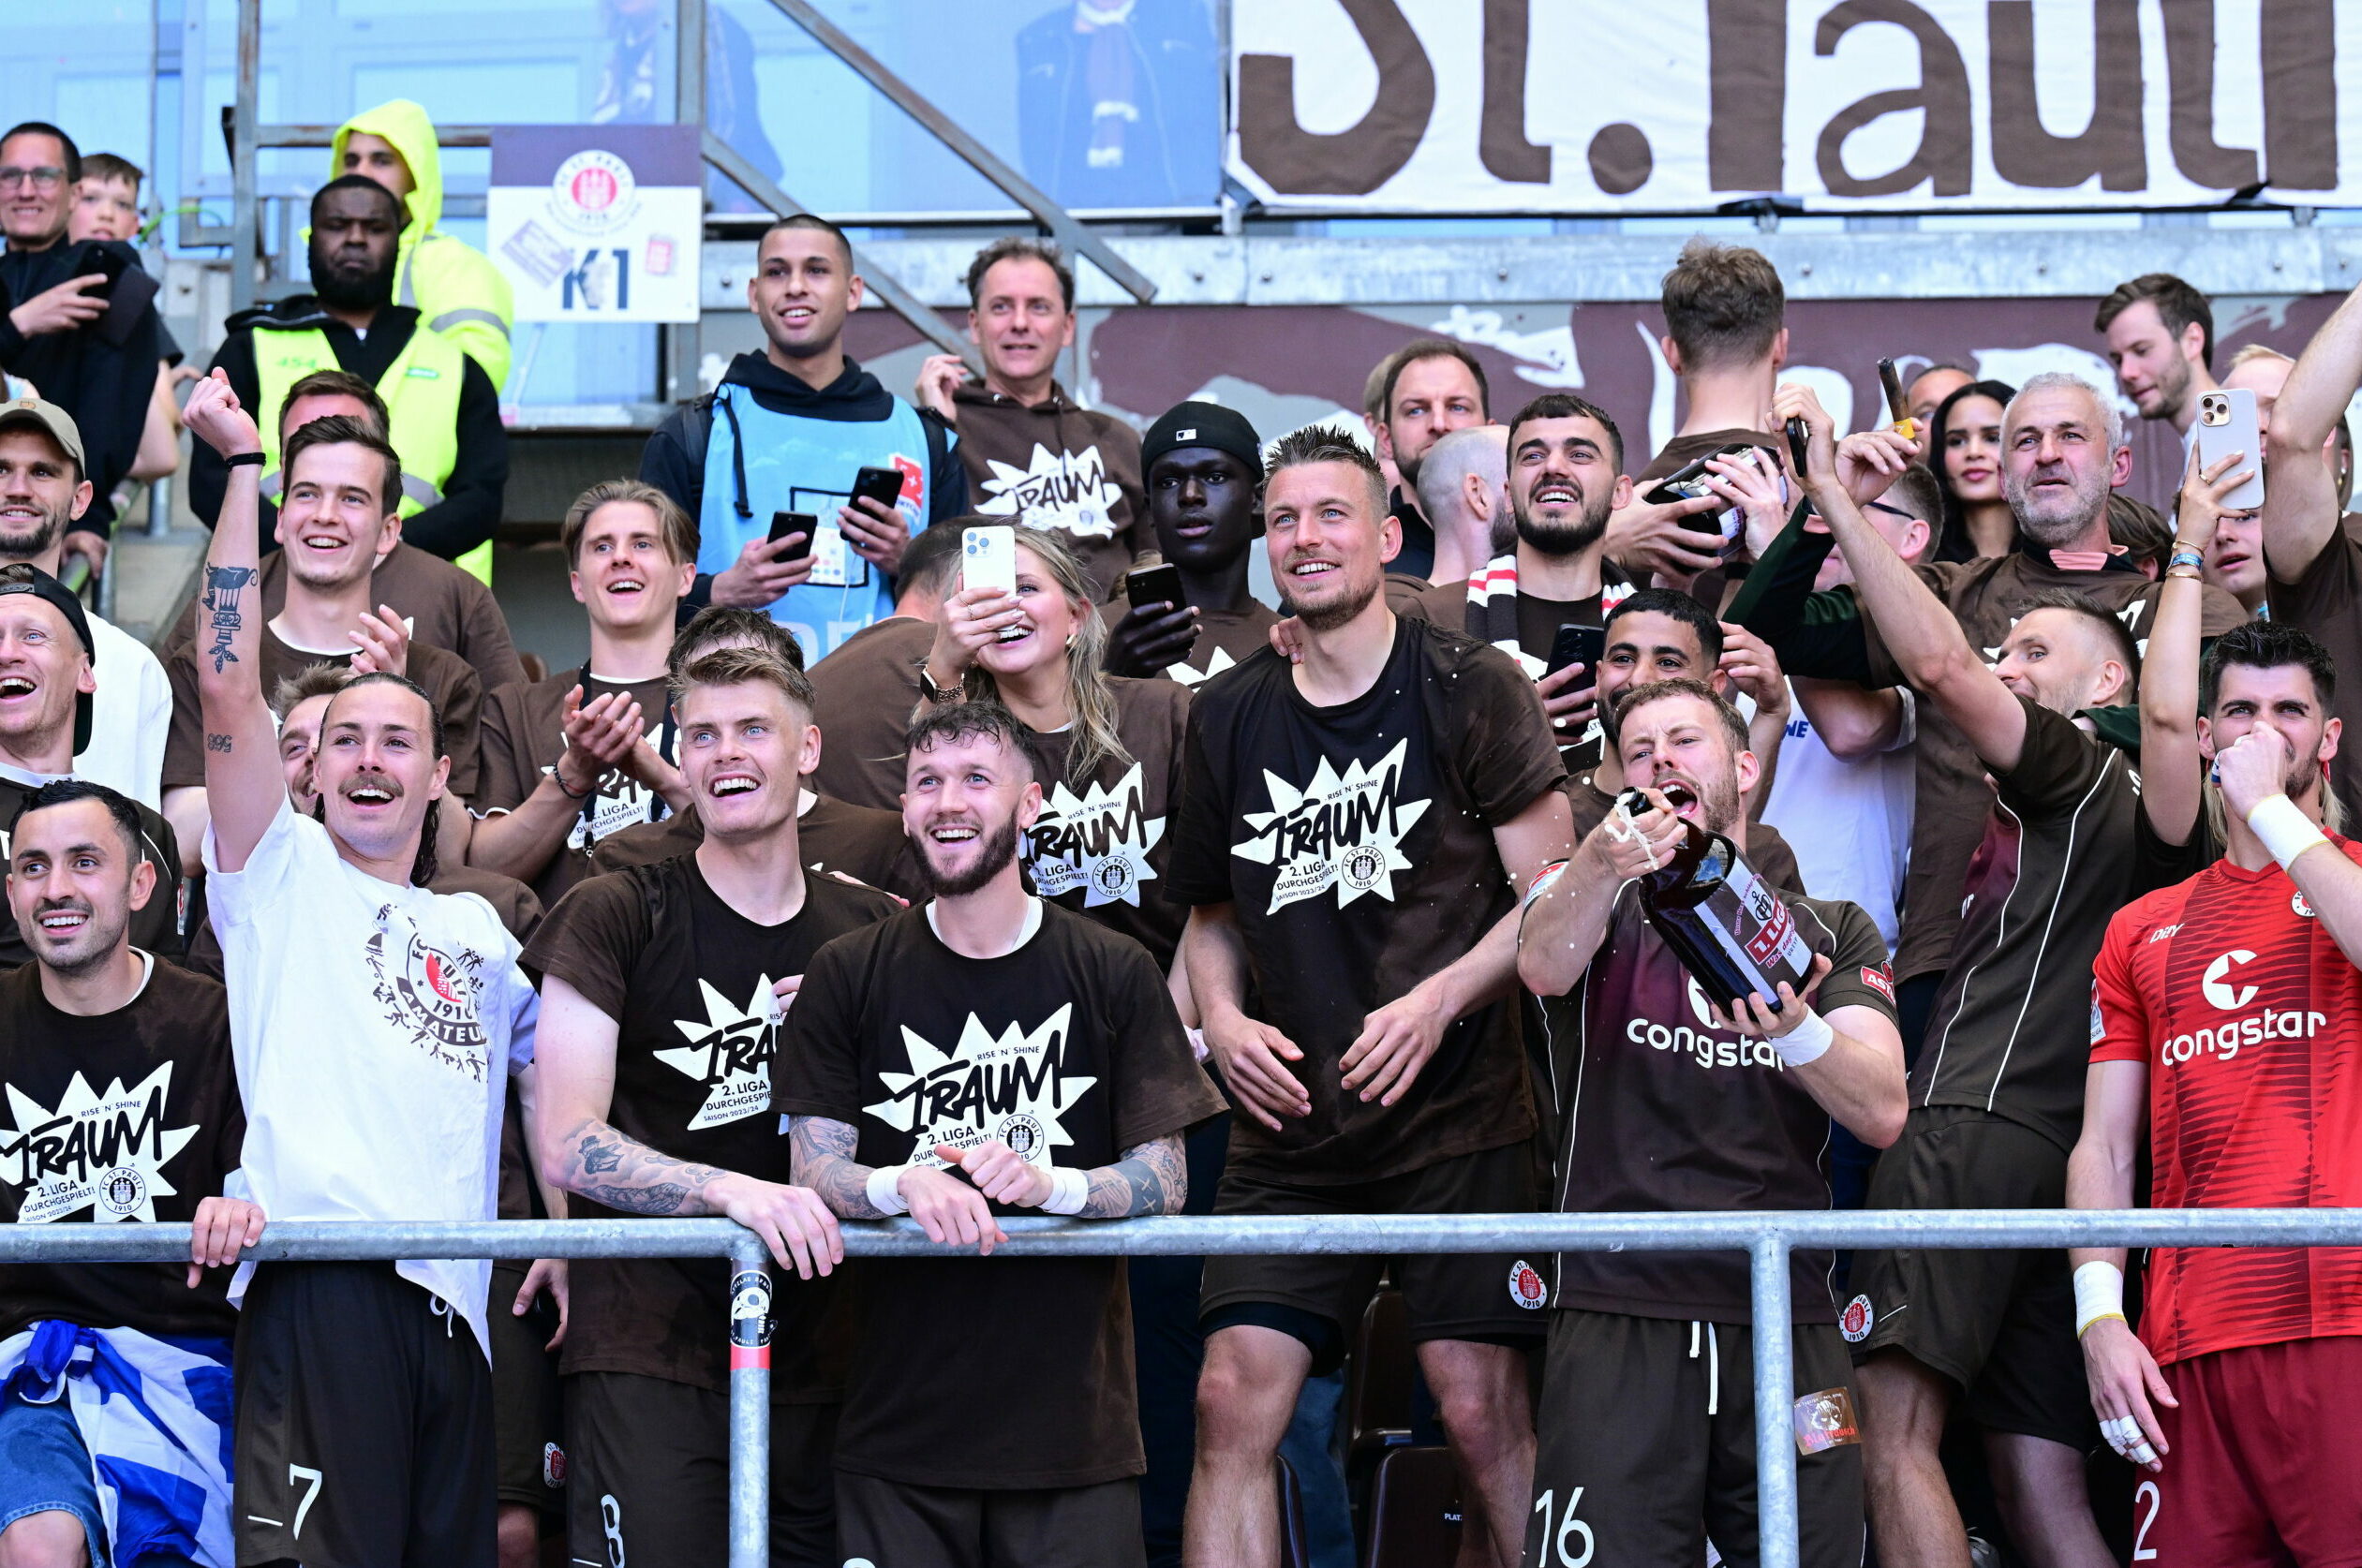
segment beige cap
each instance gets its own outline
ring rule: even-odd
[[[0,431],[21,424],[37,424],[70,456],[86,478],[88,466],[79,430],[72,417],[61,407],[36,397],[11,399],[0,406]]]

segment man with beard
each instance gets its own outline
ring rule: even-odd
[[[1379,416],[1373,426],[1380,459],[1392,465],[1402,481],[1387,500],[1403,542],[1386,569],[1393,574],[1427,578],[1434,569],[1435,533],[1420,512],[1416,496],[1421,461],[1429,449],[1447,432],[1489,423],[1489,389],[1481,365],[1472,351],[1458,343],[1444,339],[1422,339],[1395,351],[1380,389]]]
[[[520,948],[480,896],[436,895],[434,816],[446,795],[449,767],[432,699],[409,681],[383,672],[358,676],[329,702],[315,774],[322,818],[299,817],[289,799],[263,688],[263,629],[251,615],[262,438],[219,371],[191,392],[187,425],[224,459],[230,484],[207,557],[198,669],[207,792],[216,810],[205,844],[210,909],[224,952],[234,1058],[248,1121],[243,1161],[245,1191],[275,1218],[416,1221],[492,1220],[496,1212],[504,1078],[528,1072],[538,999],[516,962]],[[416,1259],[398,1263],[243,1265],[230,1291],[239,1302],[235,1528],[240,1560],[352,1568],[391,1559],[490,1568],[496,1559],[497,1501],[485,1319],[488,1262]],[[334,486],[357,492],[376,519],[382,468]],[[300,447],[326,420],[297,433],[291,503],[313,474]],[[357,438],[327,448],[390,465],[391,451]]]
[[[2214,344],[2213,318],[2207,298],[2181,278],[2162,273],[2147,274],[2117,286],[2100,303],[2093,326],[2105,336],[2107,360],[2116,372],[2118,389],[2134,403],[2143,421],[2164,421],[2181,438],[2190,439],[2201,394],[2219,388],[2211,371]]]
[[[830,942],[812,962],[790,1020],[777,1107],[790,1117],[796,1176],[847,1220],[910,1214],[935,1242],[988,1254],[1003,1237],[998,1217],[1029,1210],[1105,1220],[1176,1212],[1187,1196],[1182,1133],[1223,1108],[1193,1054],[1154,961],[1136,941],[1027,893],[1016,859],[1018,834],[1035,821],[1043,802],[1014,716],[995,703],[932,704],[910,729],[903,824],[920,852],[934,898]],[[835,1456],[841,1559],[973,1568],[1135,1568],[1144,1561],[1135,1479],[1144,1468],[1131,1360],[1125,1273],[1116,1257],[1040,1260],[986,1267],[948,1257],[865,1263],[864,1304]]]
[[[2111,486],[2130,475],[2132,460],[2115,404],[2100,388],[2060,372],[2030,377],[2003,412],[2003,488],[2024,542],[2012,554],[1961,562],[1924,562],[1910,569],[1956,621],[1968,647],[1994,659],[2017,619],[2040,599],[2065,591],[2118,618],[2136,643],[2147,638],[2158,585],[2113,546],[2108,528]],[[1917,775],[1910,859],[1896,959],[1899,1013],[1907,1049],[1916,1053],[1959,932],[1960,890],[1982,835],[1990,798],[1977,753],[1953,721],[1930,703],[1918,708]],[[1890,651],[1893,625],[1867,621],[1853,590],[1814,594],[1811,584],[1835,540],[1799,518],[1766,547],[1731,614],[1770,643],[1790,675],[1853,681],[1870,689],[1911,683]],[[2236,600],[2210,586],[2203,593],[2203,634],[2217,636],[2247,618]],[[1806,409],[1808,392],[1783,386],[1774,406],[1776,417]],[[1875,499],[1876,483],[1848,482],[1852,504]]]
[[[133,1265],[25,1262],[0,1265],[0,1558],[12,1565],[231,1561],[230,1480],[221,1457],[235,1312],[201,1265],[229,1265],[264,1228],[260,1208],[222,1192],[239,1164],[244,1128],[223,989],[130,944],[132,913],[159,892],[134,803],[97,784],[52,781],[9,813],[7,899],[35,960],[0,979],[0,1082],[7,1089],[0,1131],[0,1222],[194,1222],[189,1263]]]
[[[1187,687],[1231,667],[1265,645],[1277,616],[1249,591],[1250,554],[1263,531],[1260,497],[1261,443],[1250,422],[1235,410],[1209,402],[1184,402],[1166,411],[1151,426],[1141,443],[1150,517],[1161,559],[1179,570],[1181,590],[1179,603],[1110,601],[1102,612],[1110,628],[1105,665],[1108,674],[1145,677],[1162,674]]]
[[[272,688],[317,661],[406,676],[429,694],[439,718],[438,754],[449,758],[449,786],[455,802],[474,792],[478,777],[477,728],[483,688],[474,671],[451,652],[409,639],[398,615],[369,599],[374,569],[400,538],[404,525],[391,506],[399,480],[399,459],[383,439],[354,420],[332,415],[295,429],[286,450],[287,490],[275,532],[287,553],[287,595],[279,613],[261,622],[260,593],[244,596],[247,624],[254,627],[260,678]],[[173,650],[166,666],[173,691],[173,712],[163,771],[166,815],[173,823],[192,875],[207,821],[208,754],[201,715],[203,674],[219,669],[224,649],[201,614],[198,634]],[[226,373],[216,369],[212,378],[227,385]]]
[[[264,433],[260,548],[271,548],[275,511],[285,491],[281,412],[295,383],[319,369],[343,368],[375,386],[390,412],[387,438],[401,457],[395,501],[408,542],[450,561],[469,555],[468,568],[488,579],[489,556],[473,557],[498,526],[509,458],[496,389],[483,369],[449,338],[422,326],[417,309],[394,303],[394,284],[404,218],[401,201],[375,180],[352,173],[324,185],[310,203],[309,274],[314,291],[231,316],[213,365],[226,373],[242,407],[252,410]],[[189,505],[210,526],[216,522],[227,479],[218,455],[199,442],[193,449],[189,473]]]
[[[26,399],[0,406],[0,564],[22,562],[54,577],[61,570],[66,531],[91,505],[94,496],[79,429],[66,410],[45,401]],[[171,717],[171,692],[162,666],[145,645],[87,609],[82,614],[92,638],[94,720],[86,746],[72,758],[75,776],[114,789],[152,809],[159,807],[164,740]]]
[[[803,1281],[784,1293],[784,1362],[774,1375],[772,1561],[799,1568],[837,1568],[828,1457],[845,1376],[840,1347],[822,1332],[838,1293],[826,1277],[843,1257],[835,1220],[810,1188],[791,1185],[790,1151],[772,1117],[778,1031],[819,948],[899,909],[886,895],[804,872],[798,840],[799,781],[819,749],[805,675],[765,649],[737,647],[700,655],[672,683],[684,780],[705,830],[691,852],[580,883],[549,913],[524,959],[542,977],[544,1009],[539,1041],[543,1175],[571,1192],[575,1217],[723,1215],[753,1229]],[[723,1274],[705,1262],[584,1260],[572,1269],[572,1314],[562,1365],[569,1377],[569,1514],[572,1556],[585,1561],[705,1566],[723,1556],[728,1443],[728,1365],[720,1335],[682,1332],[680,1324],[721,1323],[727,1311]]]
[[[1394,615],[1380,590],[1400,539],[1374,461],[1357,445],[1315,425],[1282,439],[1270,455],[1264,497],[1267,554],[1302,632],[1300,662],[1266,650],[1200,687],[1193,700],[1166,896],[1193,907],[1183,950],[1209,1050],[1238,1106],[1216,1212],[1255,1214],[1509,1212],[1531,1207],[1533,1109],[1515,1003],[1514,893],[1569,843],[1562,766],[1532,684],[1499,651],[1420,619]],[[1279,1561],[1274,1459],[1305,1376],[1334,1369],[1386,1260],[1296,1256],[1210,1259],[1200,1313],[1208,1339],[1183,1560],[1211,1568],[1261,1568]],[[1516,1562],[1533,1454],[1523,1347],[1538,1332],[1509,1254],[1397,1259],[1421,1368],[1438,1400],[1484,1561]]]
[[[77,751],[87,740],[94,721],[95,645],[87,616],[76,596],[38,568],[19,562],[0,565],[0,821],[52,781],[72,777]],[[178,921],[182,862],[172,830],[156,811],[140,805],[141,856],[151,868],[152,895],[134,905],[131,938],[144,951],[177,955],[185,947]],[[35,956],[28,939],[6,911],[0,911],[0,968],[14,968]]]
[[[1881,939],[1857,907],[1777,894],[1812,961],[1808,984],[1717,1006],[1646,919],[1636,880],[1664,866],[1695,831],[1734,835],[1757,769],[1737,710],[1701,683],[1682,676],[1634,688],[1618,705],[1617,752],[1628,781],[1645,793],[1647,808],[1600,823],[1528,894],[1519,972],[1548,1015],[1560,1113],[1556,1206],[1568,1213],[1825,1209],[1830,1202],[1825,1156],[1832,1119],[1875,1146],[1892,1143],[1905,1119],[1904,1076]],[[1525,1562],[1673,1563],[1700,1560],[1709,1536],[1728,1562],[1758,1561],[1752,1305],[1746,1261],[1730,1254],[1570,1252],[1556,1259],[1542,1419]],[[1801,1457],[1796,1481],[1803,1562],[1820,1568],[1861,1562],[1862,1465],[1852,1446],[1839,1443]],[[1834,1321],[1829,1252],[1797,1250],[1790,1258],[1795,1398],[1835,1406],[1846,1398],[1848,1361]]]

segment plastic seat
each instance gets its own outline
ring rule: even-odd
[[[1410,1443],[1417,1356],[1409,1339],[1406,1310],[1400,1291],[1381,1289],[1373,1298],[1358,1325],[1346,1368],[1345,1426],[1348,1436],[1347,1475],[1358,1486],[1384,1452]]]
[[[1366,1568],[1444,1568],[1454,1561],[1459,1550],[1463,1520],[1458,1474],[1448,1448],[1438,1446],[1403,1446],[1387,1451],[1377,1464],[1368,1513]]]

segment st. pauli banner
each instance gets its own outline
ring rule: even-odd
[[[1686,213],[1772,194],[1835,212],[2215,205],[2255,186],[2266,200],[2320,205],[2362,204],[2362,114],[2340,118],[2340,100],[2362,104],[2362,6],[2325,0],[1257,0],[1234,7],[1229,172],[1269,205],[1405,212]]]
[[[495,126],[486,207],[488,251],[512,284],[518,321],[692,322],[698,319],[704,188],[698,127],[691,126]]]

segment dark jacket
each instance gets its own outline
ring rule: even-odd
[[[745,388],[765,410],[815,420],[852,422],[880,422],[890,416],[897,399],[848,355],[840,377],[817,391],[773,365],[763,353],[740,353],[733,359],[722,382]],[[638,478],[668,494],[694,521],[700,519],[706,482],[706,461],[713,417],[713,396],[707,393],[676,408],[651,436],[644,451]],[[918,409],[928,437],[929,525],[966,511],[967,481],[947,427],[932,410]],[[710,601],[711,575],[700,574],[681,609],[684,618]],[[721,475],[718,482],[733,483],[733,476]]]
[[[153,280],[138,267],[138,254],[127,243],[90,241],[73,244],[61,242],[44,250],[0,253],[0,368],[31,381],[42,397],[71,413],[82,436],[95,501],[74,528],[108,535],[113,520],[111,491],[127,475],[137,453],[161,362],[179,355],[156,309]],[[114,290],[146,291],[150,297],[126,321],[104,316],[75,330],[26,337],[7,318],[7,312],[85,270],[90,257],[103,249],[127,264]]]
[[[440,502],[404,519],[402,537],[407,542],[450,560],[491,538],[499,524],[509,460],[497,390],[474,359],[465,357],[456,430],[458,456]],[[323,333],[341,368],[375,384],[409,344],[420,318],[417,309],[394,305],[381,306],[365,337],[327,315],[315,296],[301,295],[230,316],[227,334],[212,363],[225,371],[241,402],[260,420],[276,418],[278,409],[261,409],[254,342],[257,321],[270,321],[276,328],[316,328]],[[200,441],[194,444],[188,477],[190,509],[210,527],[218,516],[228,475],[218,453]],[[267,498],[260,504],[260,550],[275,550],[275,508]]]

